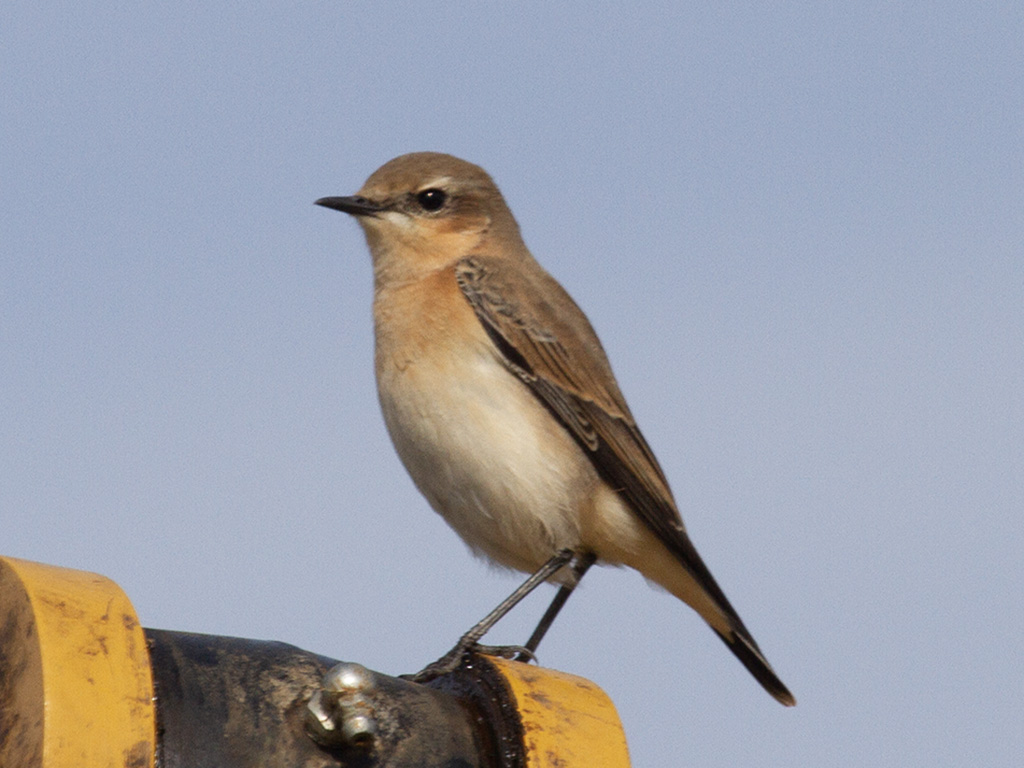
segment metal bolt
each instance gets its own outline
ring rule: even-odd
[[[372,673],[363,666],[353,663],[339,663],[330,669],[323,678],[321,688],[313,693],[307,705],[307,725],[314,739],[325,746],[340,746],[345,745],[362,749],[372,749],[378,732],[378,728],[372,705],[367,696],[375,687]]]

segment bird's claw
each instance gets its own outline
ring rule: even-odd
[[[471,647],[464,647],[460,644],[435,661],[429,664],[417,673],[400,676],[404,679],[417,683],[426,683],[437,678],[451,673],[461,667],[467,654],[471,651]]]
[[[473,652],[488,656],[493,656],[527,663],[531,661],[536,662],[536,657],[535,653],[525,646],[514,645],[496,646],[490,646],[477,644],[472,648]]]
[[[519,645],[497,646],[482,645],[474,641],[469,643],[459,643],[444,655],[415,674],[400,675],[401,678],[417,683],[426,683],[437,678],[451,673],[462,667],[469,657],[475,654],[497,657],[525,662],[536,661],[536,656],[530,649]]]

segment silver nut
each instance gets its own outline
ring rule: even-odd
[[[308,726],[319,740],[332,737],[336,729],[330,702],[325,700],[325,692],[321,689],[314,692],[307,704],[306,718]]]

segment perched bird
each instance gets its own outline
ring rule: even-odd
[[[771,695],[787,706],[796,700],[778,678],[689,539],[662,469],[638,428],[613,375],[603,347],[583,312],[526,249],[517,223],[492,178],[478,166],[449,155],[425,152],[399,156],[375,171],[355,196],[321,198],[317,204],[354,215],[364,231],[373,260],[376,377],[380,402],[391,439],[417,487],[471,549],[504,566],[535,574],[534,584],[553,576],[563,581],[562,601],[591,562],[630,566],[692,607]],[[480,630],[461,649],[480,638]]]

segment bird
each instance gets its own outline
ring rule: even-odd
[[[352,215],[362,228],[372,257],[375,369],[379,401],[392,443],[418,490],[473,552],[496,564],[532,575],[521,591],[551,579],[563,587],[525,650],[531,653],[566,598],[592,563],[629,566],[694,609],[764,688],[783,705],[793,706],[796,699],[780,680],[697,551],[687,533],[664,472],[641,433],[614,376],[603,346],[583,311],[527,249],[518,224],[492,177],[479,166],[446,153],[416,152],[394,158],[373,172],[355,195],[319,198],[315,204]],[[491,626],[485,618],[449,655],[464,652]],[[518,591],[491,614],[500,614],[517,601]]]

